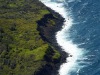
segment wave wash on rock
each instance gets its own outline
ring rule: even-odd
[[[48,7],[49,7],[56,12],[57,12],[61,15],[62,15],[63,18],[65,18],[65,21],[63,25],[61,30],[57,32],[55,36],[56,36],[57,43],[58,43],[60,47],[61,45],[62,50],[63,50],[67,53],[69,53],[69,57],[67,58],[66,59],[66,63],[63,63],[60,67],[59,71],[59,75],[71,75],[71,72],[76,72],[77,74],[78,75],[80,68],[84,67],[82,66],[80,66],[78,61],[81,60],[82,60],[82,58],[84,54],[83,49],[82,48],[78,48],[78,45],[74,44],[70,38],[69,39],[70,33],[69,35],[69,30],[74,23],[73,24],[73,19],[70,11],[65,9],[64,5],[65,1],[63,0],[39,0],[43,3]]]

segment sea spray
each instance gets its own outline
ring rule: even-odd
[[[73,18],[71,16],[70,11],[66,10],[64,6],[64,3],[60,1],[62,0],[60,0],[58,3],[58,0],[57,1],[57,2],[54,0],[50,1],[52,0],[41,0],[45,5],[49,7],[53,10],[57,12],[61,15],[63,15],[61,16],[65,18],[65,20],[64,25],[63,25],[61,30],[57,32],[56,37],[57,42],[65,52],[70,54],[71,55],[67,58],[66,59],[66,63],[63,63],[60,68],[59,70],[59,74],[62,75],[71,75],[69,74],[73,71],[74,73],[74,70],[77,74],[78,75],[79,71],[81,67],[80,67],[78,62],[76,61],[81,60],[82,60],[82,56],[84,52],[83,53],[83,49],[78,48],[78,47],[75,43],[74,45],[72,41],[69,37],[70,35],[69,34],[69,30],[74,23],[73,22]]]

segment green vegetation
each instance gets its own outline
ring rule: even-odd
[[[49,48],[51,48],[52,47],[47,44],[49,43],[44,42],[39,34],[39,31],[37,29],[37,21],[41,19],[44,15],[50,13],[42,3],[37,0],[0,0],[0,75],[32,75],[44,65],[47,63],[44,57]],[[55,50],[54,49],[53,59],[58,59],[60,56],[60,54]],[[54,25],[55,23],[54,21],[50,20],[51,25]]]
[[[54,26],[55,24],[54,20],[49,19],[48,22],[51,26]]]
[[[56,50],[54,50],[54,55],[51,57],[55,60],[57,59],[60,58],[60,55],[58,51]]]

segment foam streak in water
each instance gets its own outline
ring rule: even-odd
[[[44,4],[57,12],[62,15],[62,17],[66,18],[65,19],[64,26],[63,24],[62,30],[57,32],[56,37],[57,43],[61,46],[63,50],[71,55],[72,55],[72,57],[68,57],[66,60],[66,63],[62,64],[59,70],[59,74],[62,75],[70,75],[71,70],[72,71],[76,71],[75,72],[79,73],[79,70],[80,68],[77,61],[81,59],[83,54],[83,49],[78,48],[78,46],[74,44],[73,43],[70,38],[67,37],[69,37],[69,33],[68,32],[71,27],[73,24],[73,20],[70,14],[68,13],[71,13],[67,10],[65,10],[63,2],[61,4],[61,0],[60,1],[58,4],[58,0],[56,3],[55,0],[53,2],[50,0],[42,0],[42,1]]]

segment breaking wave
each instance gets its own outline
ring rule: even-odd
[[[41,0],[45,5],[49,7],[53,10],[57,12],[61,15],[62,15],[63,18],[65,18],[65,21],[63,25],[61,30],[57,32],[55,36],[56,36],[57,44],[58,42],[59,46],[61,46],[62,49],[67,53],[69,53],[69,57],[67,58],[66,59],[66,63],[64,63],[60,66],[59,73],[61,75],[70,75],[72,71],[76,73],[78,73],[74,75],[78,75],[81,68],[85,66],[84,62],[82,61],[88,58],[83,58],[83,56],[85,53],[83,48],[79,48],[78,45],[73,43],[71,37],[70,39],[69,35],[70,37],[69,30],[72,26],[72,25],[76,24],[74,22],[73,16],[71,15],[71,11],[69,9],[65,8],[65,1],[63,0]],[[80,66],[79,64],[81,63],[77,61],[81,61],[84,65]],[[67,2],[73,1],[75,0],[71,0]]]

